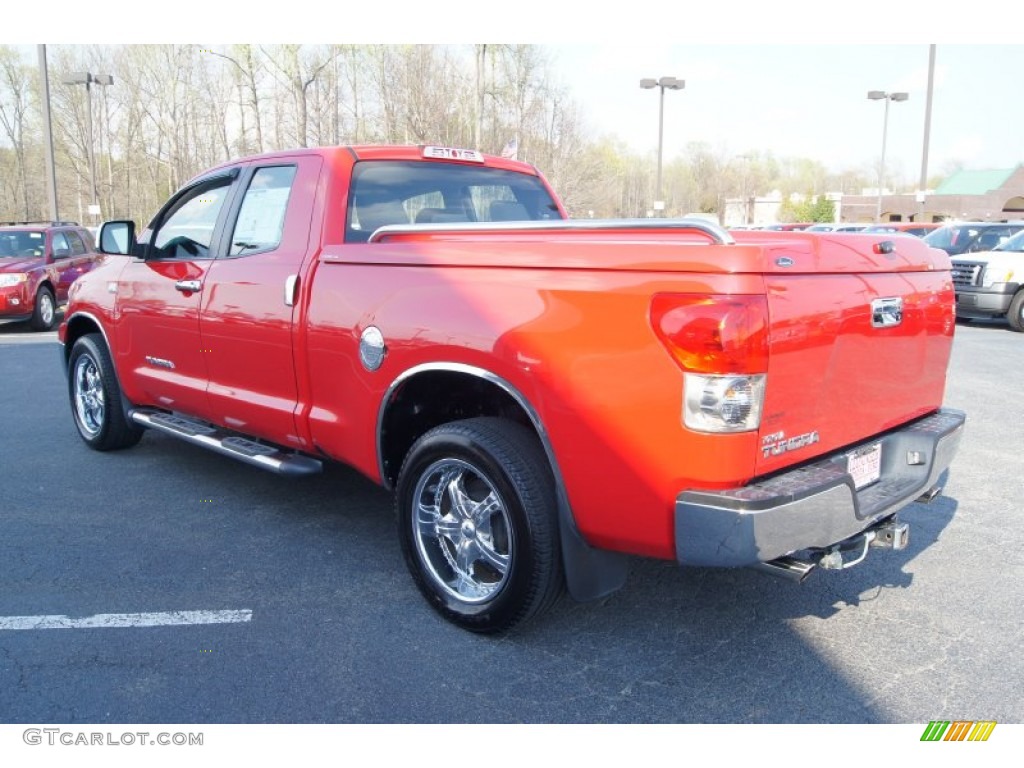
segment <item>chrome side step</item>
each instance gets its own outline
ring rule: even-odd
[[[269,471],[288,476],[304,476],[322,472],[322,461],[297,453],[288,452],[277,447],[223,431],[208,423],[175,414],[145,409],[133,409],[130,413],[131,420],[144,427],[154,429],[207,449]]]

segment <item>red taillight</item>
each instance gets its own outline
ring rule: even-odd
[[[683,369],[687,371],[710,374],[745,374],[766,372],[768,365],[768,310],[766,297],[762,295],[725,295],[659,294],[653,297],[651,308],[651,323],[658,337]]]

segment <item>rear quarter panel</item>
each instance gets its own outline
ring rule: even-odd
[[[667,558],[673,557],[672,510],[677,492],[697,482],[703,487],[730,487],[751,476],[758,438],[755,433],[709,436],[686,432],[681,425],[682,373],[654,334],[649,321],[650,299],[655,293],[762,293],[761,276],[532,267],[430,266],[417,262],[414,248],[367,246],[336,248],[331,262],[318,263],[308,314],[307,339],[312,401],[310,419],[313,441],[327,453],[377,478],[376,429],[380,403],[390,384],[405,371],[426,363],[460,363],[485,369],[514,386],[539,413],[555,453],[577,524],[586,538],[596,546]],[[388,352],[381,370],[365,372],[358,360],[358,335],[370,324],[382,330]],[[513,263],[521,246],[507,243],[501,251]]]

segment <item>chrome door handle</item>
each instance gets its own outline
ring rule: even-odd
[[[284,303],[290,307],[295,305],[296,293],[296,289],[298,282],[298,275],[291,275],[286,278],[284,290]]]
[[[175,289],[179,291],[187,293],[194,292],[198,292],[201,288],[201,282],[198,280],[180,280],[175,283]]]

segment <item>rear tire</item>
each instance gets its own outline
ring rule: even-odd
[[[1018,291],[1011,303],[1008,311],[1007,318],[1012,329],[1018,332],[1024,332],[1024,289]]]
[[[68,380],[70,401],[75,423],[81,437],[90,447],[101,451],[114,450],[132,446],[139,442],[144,430],[128,420],[122,406],[121,391],[110,356],[102,337],[97,334],[89,334],[81,337],[74,343],[69,359]]]
[[[475,418],[441,425],[422,436],[410,449],[399,475],[396,498],[399,536],[407,566],[423,596],[443,617],[462,628],[481,633],[501,633],[547,610],[561,594],[563,583],[554,479],[536,435],[520,424],[500,418]]]
[[[38,331],[48,331],[52,329],[55,323],[56,315],[56,305],[53,293],[49,288],[44,286],[39,288],[36,295],[34,308],[30,323],[32,329]]]

